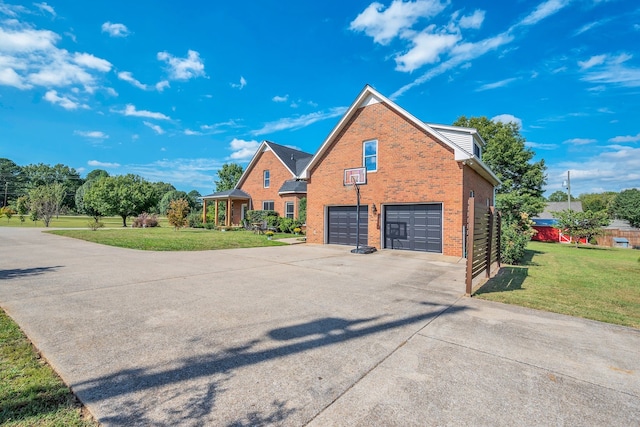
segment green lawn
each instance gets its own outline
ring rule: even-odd
[[[182,229],[177,231],[169,227],[151,228],[101,229],[95,231],[87,230],[52,230],[47,232],[53,234],[80,239],[102,244],[133,249],[156,251],[192,251],[226,249],[283,245],[286,244],[275,240],[279,238],[294,237],[289,234],[276,234],[271,241],[264,235],[259,235],[249,231],[219,231],[200,229]]]
[[[96,423],[82,415],[81,407],[70,391],[52,369],[38,357],[31,344],[14,322],[0,308],[0,425],[7,426],[96,426]]]
[[[577,249],[572,245],[535,242],[529,242],[522,265],[516,266],[505,265],[499,275],[487,282],[475,295],[479,298],[507,303],[611,323],[640,328],[640,251],[635,250],[582,246]]]
[[[54,228],[83,228],[88,229],[88,223],[94,219],[87,216],[75,215],[63,216],[52,218],[49,227]],[[44,227],[44,223],[40,220],[33,222],[27,216],[22,223],[17,215],[13,215],[11,219],[4,217],[0,217],[0,227],[6,226],[11,227],[22,227],[29,228]],[[100,220],[106,228],[122,228],[122,217],[105,217]],[[169,225],[165,217],[158,217],[159,223],[163,227]],[[133,217],[127,219],[127,226],[130,226],[133,220]]]

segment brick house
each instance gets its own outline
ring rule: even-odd
[[[268,141],[263,141],[245,169],[234,189],[215,193],[202,197],[204,209],[203,215],[206,219],[207,202],[222,201],[226,203],[227,211],[233,214],[226,216],[225,225],[241,225],[244,218],[246,210],[275,210],[281,217],[298,218],[300,198],[306,197],[307,188],[306,181],[299,179],[300,173],[312,158],[312,154],[307,153]],[[217,202],[214,206],[216,210],[215,218],[217,218]]]
[[[500,182],[493,172],[480,160],[484,142],[475,129],[424,123],[369,86],[365,87],[301,173],[300,178],[307,180],[307,241],[311,243],[356,245],[357,225],[356,196],[354,188],[344,184],[345,168],[366,167],[366,183],[360,186],[361,205],[360,212],[360,244],[381,248],[425,251],[460,257],[464,256],[464,240],[468,199],[472,194],[476,200],[493,206],[494,188]]]

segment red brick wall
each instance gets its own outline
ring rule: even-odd
[[[285,181],[293,178],[292,174],[287,169],[270,149],[260,154],[259,158],[245,180],[239,188],[249,194],[252,199],[252,205],[251,209],[258,210],[262,210],[263,206],[263,201],[274,201],[274,208],[280,215],[284,215],[284,203],[277,192]],[[263,176],[263,170],[270,170],[270,187],[264,189]]]
[[[378,170],[368,174],[366,185],[361,186],[361,204],[377,207],[378,215],[369,215],[369,245],[381,248],[381,206],[385,204],[416,203],[443,203],[443,251],[445,255],[462,256],[464,211],[469,189],[474,188],[477,193],[485,194],[490,185],[478,184],[474,181],[483,179],[470,169],[455,161],[453,150],[419,128],[383,103],[377,103],[358,110],[336,138],[319,163],[311,172],[308,187],[307,240],[311,243],[325,243],[325,207],[332,205],[356,205],[355,190],[343,187],[343,169],[362,166],[363,141],[378,139]]]

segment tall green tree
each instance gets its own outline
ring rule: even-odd
[[[30,207],[34,218],[39,218],[44,222],[45,227],[49,227],[50,222],[54,215],[58,213],[65,196],[65,189],[63,184],[59,183],[53,183],[39,186],[30,190],[29,195]]]
[[[546,199],[550,202],[567,202],[568,200],[568,195],[565,191],[558,190],[554,192]]]
[[[94,181],[100,178],[110,176],[108,172],[104,170],[100,169],[95,169],[90,172],[86,175],[85,182]]]
[[[582,207],[584,211],[593,211],[591,212],[605,211],[609,213],[610,217],[612,216],[611,208],[614,200],[618,193],[610,191],[609,192],[595,193],[590,193],[580,194],[579,198],[582,203]]]
[[[640,227],[640,190],[636,188],[628,189],[621,192],[617,195],[612,204],[612,210],[616,218],[627,220],[633,227]]]
[[[22,168],[25,178],[26,184],[28,189],[32,189],[41,186],[55,183],[59,183],[63,185],[65,195],[62,205],[70,209],[75,209],[75,194],[77,190],[84,182],[77,171],[73,168],[62,164],[57,164],[53,166],[41,163],[27,165]]]
[[[243,169],[241,165],[234,163],[225,164],[222,167],[222,168],[217,171],[218,179],[214,181],[216,186],[215,191],[217,192],[229,190],[234,188],[238,182],[243,173]]]
[[[503,217],[507,222],[514,223],[519,221],[522,213],[532,217],[543,211],[545,204],[543,193],[543,188],[546,183],[546,168],[544,160],[534,161],[535,152],[525,146],[525,139],[520,133],[519,125],[512,122],[506,123],[490,120],[486,117],[469,117],[462,116],[455,121],[454,125],[475,128],[479,133],[486,143],[482,156],[482,160],[498,177],[502,181],[502,185],[497,189],[496,206],[503,213]],[[504,197],[508,194],[509,198]]]
[[[24,174],[21,167],[11,160],[6,158],[0,158],[0,206],[6,206],[19,197],[25,195],[24,190]]]
[[[136,216],[153,208],[158,203],[158,196],[157,191],[153,184],[136,175],[130,174],[121,176],[105,177],[96,181],[87,190],[84,195],[84,204],[103,215],[117,215],[121,217],[123,221],[123,227],[127,226],[126,221],[128,216]]]
[[[177,200],[184,199],[187,203],[189,211],[195,209],[196,205],[195,199],[189,196],[186,192],[177,190],[173,190],[165,193],[158,204],[159,212],[162,215],[166,215],[171,203],[172,202]]]

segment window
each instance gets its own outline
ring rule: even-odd
[[[285,217],[288,218],[294,218],[294,203],[292,202],[285,202]]]
[[[268,170],[264,170],[263,173],[263,182],[264,188],[269,188],[270,186],[270,171]]]
[[[363,164],[367,171],[368,172],[373,172],[377,171],[377,153],[378,143],[377,139],[372,141],[367,141],[363,143]]]
[[[474,155],[480,159],[481,159],[481,147],[476,143],[474,143]]]
[[[274,209],[274,201],[263,201],[263,210],[269,210],[273,211]]]

